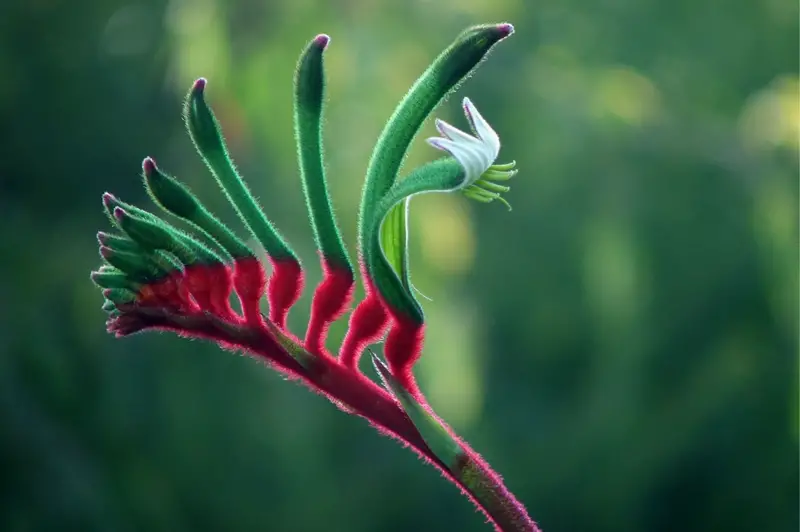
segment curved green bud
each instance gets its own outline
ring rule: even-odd
[[[173,177],[160,170],[153,159],[148,157],[143,162],[143,175],[147,191],[158,205],[166,211],[190,223],[202,232],[211,240],[216,243],[221,251],[227,255],[226,259],[242,258],[255,256],[248,246],[206,208],[188,187]]]
[[[130,280],[126,274],[119,270],[108,271],[101,268],[101,270],[93,271],[90,276],[94,284],[101,288],[122,288],[129,289],[134,291],[138,289],[138,285]]]
[[[121,288],[111,288],[103,290],[103,297],[110,302],[115,305],[115,309],[119,305],[123,305],[131,303],[136,300],[136,293],[130,290]]]
[[[163,250],[175,255],[182,264],[192,264],[197,261],[197,256],[190,248],[170,231],[164,228],[162,224],[157,224],[131,214],[118,206],[114,211],[114,215],[119,225],[135,242],[148,251]]]
[[[473,26],[458,36],[452,44],[442,52],[415,83],[400,103],[387,123],[376,144],[367,171],[360,212],[359,246],[363,254],[369,238],[368,232],[373,224],[377,204],[394,183],[403,160],[410,144],[425,120],[447,94],[454,90],[481,61],[496,43],[513,33],[513,26],[509,24]]]
[[[201,78],[196,81],[187,97],[184,108],[184,116],[188,130],[198,152],[206,163],[223,191],[241,219],[271,257],[280,260],[300,261],[271,223],[236,170],[230,157],[218,121],[204,99],[205,79]]]
[[[111,193],[107,192],[103,194],[102,199],[106,214],[113,225],[119,228],[119,222],[114,214],[115,208],[122,208],[128,212],[155,223],[161,224],[166,228],[177,232],[177,229],[175,229],[155,215],[145,210],[123,201],[119,199]]]
[[[188,234],[180,232],[181,240],[192,252],[197,258],[197,262],[205,264],[220,264],[225,262],[222,257],[207,246]],[[183,263],[188,266],[194,263]]]
[[[100,248],[100,255],[107,263],[123,272],[132,280],[139,283],[146,283],[163,277],[169,270],[157,265],[155,261],[144,255],[113,250],[113,249],[102,246]]]
[[[327,187],[323,158],[321,117],[324,100],[324,88],[323,53],[330,40],[327,35],[321,34],[311,41],[299,59],[295,76],[295,97],[294,120],[298,154],[304,193],[312,224],[316,244],[324,260],[333,266],[353,272],[353,268],[344,246],[332,207]]]
[[[185,263],[171,253],[160,249],[156,249],[149,252],[145,252],[150,260],[151,260],[162,270],[166,272],[179,271],[183,270]]]
[[[118,251],[122,251],[136,253],[143,251],[139,245],[131,239],[125,236],[117,235],[100,231],[97,234],[97,239],[100,245],[108,247]]]
[[[180,230],[148,211],[122,201],[109,193],[103,194],[103,202],[105,210],[109,218],[115,226],[119,227],[119,222],[113,213],[116,208],[120,208],[129,213],[161,227],[165,230],[172,234],[174,238],[180,241],[188,247],[196,256],[196,260],[207,264],[216,263],[222,263],[223,259],[208,247],[191,236]],[[130,250],[126,249],[125,251],[141,251],[141,247],[137,246],[138,249]],[[194,262],[184,262],[188,266]],[[176,266],[180,269],[180,264]]]

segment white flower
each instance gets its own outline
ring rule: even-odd
[[[439,119],[436,120],[436,128],[442,136],[427,139],[428,143],[436,148],[447,152],[457,160],[464,170],[465,177],[458,189],[462,190],[467,197],[488,203],[497,198],[508,206],[506,201],[500,197],[500,193],[508,191],[509,187],[492,182],[508,180],[516,173],[514,162],[503,165],[494,165],[500,149],[500,141],[497,134],[479,112],[469,98],[464,98],[463,103],[464,112],[475,136],[470,135]]]

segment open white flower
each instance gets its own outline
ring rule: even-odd
[[[439,119],[436,120],[436,128],[442,136],[427,139],[428,143],[436,148],[447,152],[456,159],[463,168],[465,173],[464,179],[459,187],[465,195],[473,199],[487,203],[497,199],[511,207],[499,194],[508,191],[509,187],[497,184],[493,181],[506,181],[516,174],[515,162],[502,165],[494,165],[500,149],[500,141],[498,135],[480,113],[468,97],[463,99],[464,111],[474,136],[466,133]]]

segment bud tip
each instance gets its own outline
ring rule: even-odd
[[[146,157],[142,163],[142,168],[146,175],[149,175],[156,170],[156,164],[154,160],[150,157]]]
[[[107,233],[100,231],[99,231],[96,236],[98,243],[102,246],[106,245],[107,237]]]
[[[99,250],[102,258],[107,260],[108,259],[113,255],[113,252],[111,248],[104,246],[101,245]]]
[[[113,211],[114,216],[118,221],[122,221],[124,217],[125,217],[127,213],[120,207],[115,207]]]
[[[102,199],[103,203],[106,208],[110,208],[113,204],[117,203],[117,200],[115,196],[110,193],[106,192],[102,195]]]
[[[322,50],[326,49],[330,41],[330,37],[326,34],[319,34],[314,38],[313,43]]]
[[[202,77],[197,79],[194,83],[192,88],[192,92],[198,94],[196,93],[202,94],[206,86],[207,82],[208,81],[204,78]]]
[[[502,23],[497,25],[498,32],[499,30],[504,38],[514,33],[514,27],[512,24],[508,23]]]
[[[112,302],[113,304],[115,298],[114,296],[119,294],[119,289],[115,290],[116,289],[106,288],[102,290],[102,294],[104,298]]]

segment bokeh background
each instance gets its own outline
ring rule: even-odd
[[[796,0],[599,0],[460,0],[451,2],[352,0],[4,0],[0,8],[0,531],[331,531],[488,530],[482,519],[452,486],[405,449],[254,360],[221,352],[214,346],[154,333],[117,341],[105,334],[101,295],[87,276],[99,263],[94,234],[108,226],[101,209],[102,191],[148,207],[138,172],[146,154],[188,183],[235,228],[242,229],[191,146],[180,118],[181,99],[197,76],[210,78],[208,95],[223,124],[236,161],[273,219],[306,261],[311,285],[320,277],[298,180],[291,120],[292,74],[299,51],[317,32],[329,32],[326,132],[329,178],[345,236],[352,245],[365,163],[385,120],[415,78],[461,29],[474,23],[512,21],[518,30],[436,114],[463,127],[458,102],[470,95],[504,140],[502,160],[517,159],[521,170],[509,195],[514,212],[451,195],[429,195],[413,201],[412,260],[415,285],[428,297],[429,338],[417,374],[434,407],[501,472],[546,531],[795,531],[798,526],[798,6]],[[438,156],[421,139],[435,133],[430,121],[411,152],[406,169]],[[292,329],[302,332],[308,311],[308,294],[291,314]],[[334,349],[345,331],[343,322],[334,326],[329,345]]]

